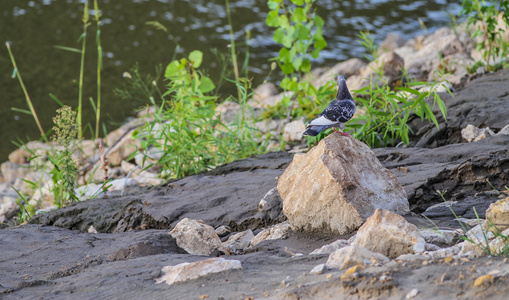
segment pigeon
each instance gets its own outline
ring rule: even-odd
[[[346,85],[346,82],[343,76],[337,76],[338,84],[338,92],[335,100],[332,101],[317,118],[311,121],[307,126],[306,130],[303,135],[315,136],[327,129],[332,127],[334,131],[339,133],[344,136],[350,136],[350,135],[342,132],[343,129],[346,122],[352,118],[356,110],[356,106],[352,97]],[[342,130],[337,132],[336,127]]]

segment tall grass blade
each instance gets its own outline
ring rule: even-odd
[[[94,5],[95,19],[97,28],[96,37],[97,50],[98,54],[97,65],[97,105],[95,110],[96,112],[95,138],[99,138],[100,119],[101,103],[101,82],[102,60],[102,53],[100,24],[100,17],[101,17],[98,5],[97,0],[94,0]]]
[[[15,71],[15,72],[12,73],[15,74],[19,81],[22,89],[24,93],[27,104],[30,110],[32,116],[33,116],[36,123],[44,140],[47,141],[47,139],[43,129],[36,113],[32,103],[25,86],[18,68],[11,50],[9,42],[6,42],[6,46],[8,50],[11,61]]]
[[[78,138],[81,141],[83,136],[82,123],[82,105],[83,89],[84,67],[85,60],[86,42],[87,30],[89,23],[88,0],[84,3],[84,9],[82,21],[83,21],[83,33],[80,38],[82,42],[81,59],[80,71],[79,84],[78,106],[77,113]]]

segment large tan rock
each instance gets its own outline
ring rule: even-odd
[[[486,212],[486,220],[489,222],[486,222],[484,227],[487,228],[491,225],[495,226],[497,228],[489,228],[493,231],[497,230],[499,231],[503,231],[509,228],[509,197],[504,198],[496,202],[491,204],[490,205]]]
[[[426,243],[416,226],[408,222],[401,216],[386,210],[377,209],[373,215],[367,219],[365,223],[360,227],[352,244],[366,248],[371,251],[379,253],[393,259],[403,254],[424,252]]]
[[[238,269],[242,269],[241,262],[237,260],[227,260],[223,258],[212,258],[201,261],[188,263],[183,263],[173,266],[166,266],[162,268],[163,275],[156,279],[156,284],[163,282],[169,285],[179,282],[191,280],[214,273],[222,272],[227,270]]]
[[[220,239],[216,233],[214,228],[200,220],[195,220],[187,218],[181,220],[170,233],[176,240],[178,246],[190,254],[199,255],[208,255],[217,250],[224,250]]]
[[[283,201],[283,212],[288,218],[293,229],[298,231],[323,232],[338,234],[345,234],[355,231],[378,207],[402,214],[409,211],[409,206],[405,192],[393,173],[383,167],[369,147],[354,138],[331,134],[306,154],[296,154],[292,162],[278,181],[278,190]]]

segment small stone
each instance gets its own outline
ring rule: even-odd
[[[157,284],[162,283],[166,283],[169,285],[179,282],[195,279],[209,274],[222,272],[227,270],[242,269],[241,262],[237,260],[227,260],[223,258],[212,258],[204,260],[190,263],[183,263],[173,266],[166,266],[162,268],[163,275],[155,280]]]
[[[419,290],[415,288],[411,290],[405,297],[406,299],[410,299],[416,297],[419,292]]]
[[[479,277],[475,280],[474,285],[476,287],[484,286],[485,287],[490,286],[494,281],[494,276],[492,275],[484,275]]]
[[[265,240],[280,239],[286,238],[288,234],[291,230],[290,224],[289,225],[288,221],[282,223],[274,225],[268,228],[266,228],[259,232],[251,241],[251,247],[252,247]]]
[[[496,135],[509,135],[509,125],[504,126],[499,132],[498,131]]]
[[[222,225],[215,229],[216,234],[220,237],[221,237],[225,236],[231,232],[231,230],[229,226],[226,226]]]
[[[325,245],[318,249],[316,249],[310,253],[310,255],[321,254],[330,254],[339,249],[347,246],[351,243],[347,240],[340,239],[332,243]]]
[[[199,255],[209,255],[216,250],[224,251],[221,241],[213,228],[202,221],[186,218],[181,220],[170,233],[176,240],[178,246],[190,254]]]
[[[96,229],[95,229],[93,225],[91,225],[88,229],[88,233],[98,233]]]
[[[454,260],[452,256],[447,256],[444,260],[444,262],[449,264],[450,263]]]
[[[494,136],[495,134],[489,127],[481,129],[471,124],[468,124],[467,127],[461,130],[461,134],[463,138],[464,139],[469,142],[475,142],[485,138],[489,136]]]
[[[390,258],[395,258],[403,254],[412,253],[419,253],[425,251],[425,242],[416,226],[408,222],[401,216],[387,210],[377,209],[373,215],[367,219],[365,223],[360,227],[353,242],[353,245],[364,247],[374,252],[380,253]]]
[[[391,260],[380,253],[376,253],[372,252],[365,248],[357,246],[352,245],[337,250],[330,255],[326,263],[326,267],[330,269],[344,269],[354,265],[373,265],[371,259],[375,259],[379,263],[385,264]]]
[[[280,287],[286,287],[290,286],[290,284],[293,280],[293,278],[289,276],[288,276],[281,282]]]
[[[228,240],[222,243],[225,250],[226,251],[231,253],[229,254],[235,254],[237,251],[247,249],[249,246],[251,241],[254,237],[254,235],[251,229],[247,230],[233,235],[228,238]]]
[[[320,264],[316,266],[309,272],[311,274],[318,275],[323,273],[326,269],[326,265],[324,264]]]
[[[356,265],[352,267],[351,267],[345,271],[345,274],[350,274],[357,273],[363,270],[364,268],[364,266],[362,265]]]
[[[298,141],[302,140],[303,136],[303,132],[305,131],[306,127],[303,120],[301,119],[290,122],[284,126],[283,139],[286,142],[291,142]]]

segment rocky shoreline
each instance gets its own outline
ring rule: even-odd
[[[375,298],[402,299],[461,298],[503,299],[509,291],[509,262],[507,257],[484,256],[482,230],[489,234],[486,218],[503,225],[509,223],[509,136],[506,114],[509,110],[509,68],[495,73],[470,76],[458,71],[448,78],[456,90],[453,95],[441,94],[448,109],[448,119],[439,118],[440,130],[416,118],[410,123],[415,134],[409,147],[387,148],[368,150],[362,155],[371,155],[382,164],[374,170],[389,170],[403,189],[409,212],[401,216],[387,209],[374,209],[367,215],[358,208],[347,213],[362,216],[362,225],[357,223],[340,232],[334,226],[324,225],[311,229],[301,226],[288,211],[288,193],[279,184],[290,184],[283,175],[295,159],[293,153],[273,152],[228,164],[203,173],[160,185],[154,172],[132,173],[134,181],[124,195],[119,195],[127,180],[121,178],[137,167],[123,160],[130,155],[125,145],[136,143],[128,133],[136,125],[135,120],[110,136],[108,158],[118,170],[120,183],[117,192],[36,215],[28,224],[3,228],[0,232],[0,299],[133,298],[204,299],[313,299],[336,298],[362,299]],[[401,63],[397,55],[403,58],[405,67],[418,77],[432,76],[439,63],[436,59],[408,60],[404,53],[417,57],[419,51],[447,54],[441,58],[458,59],[471,54],[461,36],[443,40],[445,29],[427,38],[399,44],[385,56]],[[16,165],[27,164],[26,155],[21,150],[2,165],[3,185],[22,184],[21,177],[38,175],[25,172]],[[288,142],[299,142],[299,125],[294,122],[287,133]],[[492,235],[487,237],[493,250],[507,247],[506,241]],[[270,93],[256,99],[261,109],[279,97]],[[15,213],[15,207],[6,208],[4,198],[0,210],[6,221]],[[347,193],[350,185],[333,176],[328,186],[336,184]],[[328,142],[342,143],[345,151],[355,148],[332,134]],[[349,87],[366,74],[359,66],[358,75],[351,73]],[[411,43],[422,43],[421,50],[410,51]],[[371,192],[380,197],[385,192],[381,189]],[[461,240],[462,235],[471,239],[477,243]],[[449,41],[448,46],[434,44]],[[341,170],[326,167],[334,173]],[[154,187],[141,187],[140,182]],[[275,127],[286,126],[276,122]],[[98,156],[94,151],[88,157]],[[508,236],[507,229],[500,229]]]

